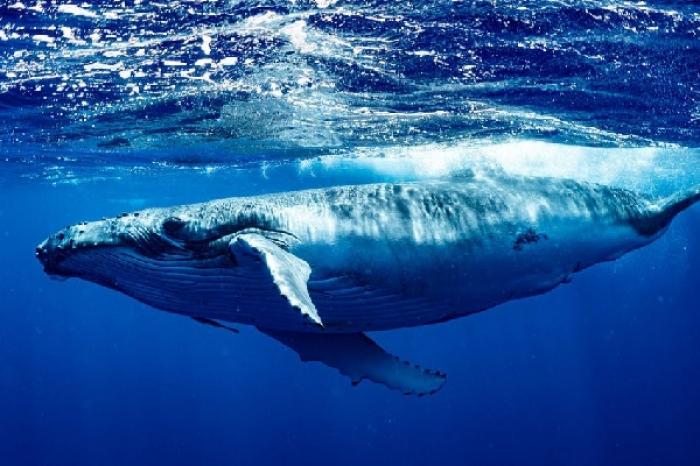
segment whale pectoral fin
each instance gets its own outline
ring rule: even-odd
[[[322,326],[323,324],[315,306],[309,294],[307,285],[311,270],[308,263],[283,249],[274,242],[257,233],[244,233],[233,238],[229,245],[229,251],[238,263],[243,263],[257,260],[263,263],[280,293],[292,306],[315,323]]]
[[[343,334],[279,332],[259,329],[298,353],[302,361],[317,361],[336,369],[351,379],[353,386],[365,379],[381,384],[406,394],[412,394],[420,396],[434,393],[440,389],[446,380],[446,375],[441,372],[423,368],[402,360],[388,353],[363,333],[351,333]]]

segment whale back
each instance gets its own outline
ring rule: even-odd
[[[655,205],[646,198],[627,190],[594,184],[545,178],[488,177],[457,182],[452,181],[346,186],[261,197],[255,200],[262,211],[274,211],[278,228],[287,229],[306,241],[330,243],[336,244],[342,238],[390,239],[422,244],[445,244],[472,239],[478,241],[491,235],[499,228],[516,229],[522,226],[535,225],[544,221],[574,220],[594,224],[627,225],[632,221],[646,217]]]

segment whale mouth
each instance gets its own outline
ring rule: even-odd
[[[64,279],[70,277],[60,269],[60,263],[67,257],[67,253],[61,249],[57,249],[54,251],[50,251],[48,245],[48,239],[36,247],[35,252],[35,256],[41,263],[43,267],[43,271],[53,279]]]
[[[50,250],[46,245],[46,241],[35,248],[35,257],[39,260],[43,267],[43,271],[52,279],[61,281],[78,275],[72,267],[66,265],[66,262],[70,263],[71,259],[88,254],[86,250],[68,250],[56,248]]]
[[[155,300],[156,286],[169,290],[166,294],[177,295],[180,287],[186,287],[198,281],[204,281],[219,289],[224,285],[217,282],[216,276],[227,277],[241,272],[233,270],[236,263],[228,248],[233,237],[251,228],[241,230],[240,222],[201,226],[189,223],[177,217],[169,216],[164,219],[154,214],[140,213],[92,222],[84,222],[64,228],[50,236],[36,247],[35,255],[42,265],[45,273],[52,278],[62,279],[76,277],[118,290],[150,302]],[[289,233],[278,231],[266,232],[272,239],[286,245],[294,242],[296,238]]]
[[[129,231],[125,231],[115,224],[115,219],[90,223],[84,223],[65,228],[48,237],[35,248],[35,256],[43,266],[44,272],[51,277],[65,277],[89,275],[90,268],[96,266],[100,256],[99,252],[109,252],[130,250],[133,256],[144,256],[155,260],[164,259],[190,257],[196,252],[163,236],[153,229],[137,225]]]
[[[231,260],[226,248],[198,246],[191,249],[186,247],[169,247],[172,245],[164,240],[158,241],[152,240],[142,242],[131,240],[118,243],[93,244],[81,244],[68,241],[57,244],[55,237],[50,237],[35,248],[35,255],[42,265],[44,271],[50,278],[60,280],[76,277],[114,288],[124,275],[138,275],[144,264],[149,265],[145,268],[152,272],[158,269],[166,273],[176,271],[181,276],[195,274],[208,268],[229,264]]]
[[[77,278],[118,291],[156,308],[179,313],[184,309],[195,310],[218,303],[222,290],[228,293],[224,299],[228,307],[235,298],[236,287],[241,272],[233,265],[229,255],[214,255],[204,258],[193,255],[168,253],[156,256],[145,255],[137,248],[126,246],[99,246],[78,250],[66,256],[58,263],[49,265],[52,276],[58,279]]]

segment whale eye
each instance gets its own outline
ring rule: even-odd
[[[169,236],[177,238],[179,236],[186,224],[185,221],[177,217],[169,217],[163,221],[162,228],[165,233]]]

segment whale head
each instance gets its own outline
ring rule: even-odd
[[[195,283],[210,283],[212,291],[218,288],[236,289],[234,259],[229,250],[232,239],[242,232],[255,231],[265,235],[279,235],[279,233],[266,231],[267,217],[259,214],[253,206],[238,203],[227,207],[205,205],[185,206],[166,209],[152,209],[97,221],[79,223],[65,228],[51,235],[36,247],[35,254],[44,267],[46,273],[57,278],[77,277],[117,290],[159,308],[188,305],[193,301],[215,298],[202,293],[198,296],[186,296],[183,290]]]
[[[46,272],[51,275],[67,277],[89,275],[98,262],[97,258],[106,255],[115,256],[129,254],[138,254],[145,257],[157,257],[165,255],[187,256],[187,249],[167,236],[168,220],[154,212],[123,214],[117,217],[88,222],[84,222],[64,228],[51,235],[36,247],[35,254],[43,265]]]

